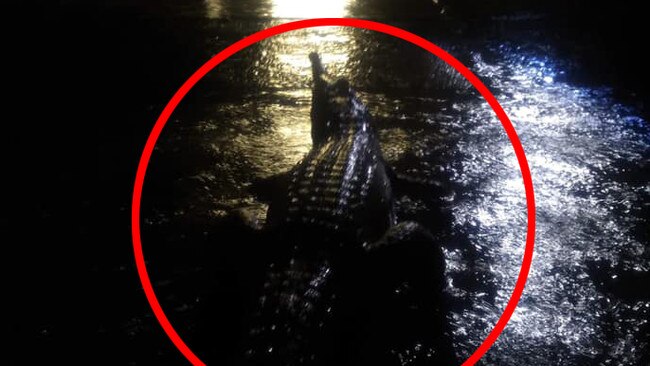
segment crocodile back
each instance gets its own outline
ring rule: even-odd
[[[321,144],[313,148],[303,161],[293,169],[289,183],[286,222],[290,224],[325,234],[324,240],[337,241],[358,244],[376,239],[391,225],[392,217],[391,187],[386,173],[380,148],[369,122],[369,116],[365,108],[354,96],[348,102],[352,104],[354,108],[346,108],[347,114],[340,117],[347,123],[340,124],[338,133],[330,137]]]
[[[392,193],[380,147],[371,125],[369,112],[344,79],[331,83],[322,79],[323,70],[317,55],[312,55],[315,83],[311,118],[313,147],[304,159],[291,170],[288,183],[271,201],[266,225],[273,237],[279,259],[273,262],[269,268],[251,330],[246,356],[251,365],[276,366],[310,365],[314,366],[338,364],[334,359],[344,353],[341,349],[346,347],[341,341],[344,337],[339,325],[353,321],[346,313],[342,304],[352,291],[346,290],[351,278],[348,268],[356,268],[363,252],[360,248],[379,239],[394,222]]]

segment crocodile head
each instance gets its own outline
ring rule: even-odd
[[[325,70],[317,53],[311,53],[309,56],[311,61],[313,76],[312,103],[311,118],[312,122],[311,131],[313,145],[318,146],[325,142],[328,138],[337,136],[350,129],[363,128],[369,119],[366,108],[358,98],[346,79],[331,79]]]
[[[292,169],[287,185],[287,199],[281,204],[270,206],[269,210],[272,214],[267,221],[273,223],[289,223],[294,226],[292,235],[305,237],[313,243],[318,237],[319,245],[304,246],[308,248],[320,248],[320,243],[327,247],[331,242],[356,248],[360,244],[378,239],[393,222],[392,191],[378,140],[373,131],[369,112],[345,79],[332,81],[326,73],[317,54],[310,54],[314,79],[311,117],[313,146],[307,155]]]

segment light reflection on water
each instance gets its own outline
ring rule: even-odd
[[[555,360],[564,364],[592,364],[614,359],[617,364],[636,364],[639,347],[647,347],[639,330],[640,324],[625,318],[650,304],[643,301],[620,305],[619,311],[612,315],[611,302],[618,301],[601,292],[588,273],[588,262],[606,260],[615,266],[622,260],[633,266],[648,262],[646,258],[631,256],[625,253],[644,253],[644,245],[627,234],[635,225],[642,225],[642,218],[627,215],[631,206],[641,205],[645,198],[642,186],[634,187],[623,181],[608,181],[603,173],[615,171],[619,161],[634,161],[643,156],[647,160],[648,132],[633,132],[622,121],[634,112],[617,105],[605,90],[583,88],[549,81],[556,73],[549,60],[540,61],[529,55],[516,53],[507,48],[499,51],[503,61],[494,65],[479,61],[473,67],[479,75],[488,74],[495,88],[502,92],[497,96],[515,125],[528,157],[536,191],[538,226],[533,265],[523,297],[509,324],[486,359],[496,364],[513,364],[515,354],[519,361],[539,365]],[[454,207],[456,222],[473,228],[470,240],[483,258],[488,258],[492,280],[498,291],[493,303],[478,301],[472,305],[472,310],[454,315],[459,335],[469,334],[470,339],[478,340],[488,325],[496,321],[510,294],[522,258],[526,218],[523,188],[515,168],[516,160],[507,140],[502,136],[491,112],[480,103],[471,102],[463,110],[472,110],[482,124],[471,124],[460,153],[470,158],[461,163],[466,175],[456,177],[462,184],[473,186],[478,197],[461,202]],[[614,331],[621,337],[611,345],[605,335],[611,325],[610,315],[619,324]],[[493,137],[471,142],[473,133]],[[489,156],[494,150],[501,156],[497,161]],[[613,206],[623,202],[623,210]]]
[[[242,1],[243,6],[251,7],[248,11],[258,16],[280,19],[297,19],[320,18],[332,18],[348,16],[348,10],[351,0],[331,0],[327,1],[311,0],[271,0],[258,2]],[[208,19],[217,19],[230,16],[233,11],[229,8],[236,6],[227,1],[219,0],[203,0],[205,10],[205,14]]]
[[[316,18],[341,17],[346,16],[346,9],[350,1],[346,0],[314,1],[296,0],[272,0],[272,14],[274,18],[294,19],[297,18]]]
[[[192,126],[192,118],[198,119],[190,130],[168,131],[170,141],[191,135],[216,163],[207,163],[191,176],[201,176],[214,195],[194,199],[193,207],[243,207],[253,202],[245,189],[251,179],[285,172],[310,149],[310,72],[307,54],[316,49],[331,73],[360,81],[361,95],[376,118],[378,132],[389,162],[394,163],[409,150],[419,161],[417,174],[438,178],[457,193],[445,204],[453,221],[444,237],[461,242],[446,242],[448,293],[457,305],[450,315],[458,357],[465,358],[478,346],[499,317],[511,293],[523,255],[526,225],[525,197],[520,173],[512,148],[497,119],[486,103],[461,87],[457,93],[436,89],[434,80],[458,78],[431,56],[412,48],[408,57],[423,59],[430,69],[404,70],[398,58],[384,60],[383,37],[335,26],[281,34],[244,52],[240,61],[225,62],[220,73],[235,76],[251,92],[234,101],[212,103],[202,117],[187,117],[182,123]],[[611,268],[641,272],[649,271],[647,251],[631,231],[644,223],[638,208],[649,201],[647,184],[625,181],[620,163],[647,164],[649,143],[647,124],[633,110],[617,103],[608,89],[579,87],[561,81],[562,65],[542,55],[500,44],[480,49],[465,50],[472,61],[469,67],[489,84],[516,127],[531,166],[537,204],[537,238],[533,264],[524,295],[508,326],[485,359],[486,364],[576,365],[608,363],[635,365],[648,346],[642,334],[650,305],[645,299],[624,301],[602,290],[588,269],[592,263],[606,263]],[[291,7],[292,1],[273,1],[270,9],[274,17],[309,17],[312,10],[320,16],[343,16],[347,1],[329,2],[326,9]],[[398,89],[389,95],[378,92],[373,82],[379,74],[395,74],[394,79],[380,78],[386,86]],[[435,87],[410,88],[412,81],[401,76],[414,73]],[[220,17],[219,2],[206,0],[209,17]],[[405,202],[401,211],[419,211],[415,203]],[[368,75],[362,73],[379,64],[385,68]],[[251,67],[239,67],[247,61]]]
[[[318,51],[332,75],[343,75],[347,66],[348,56],[353,43],[350,39],[350,30],[339,27],[322,27],[307,31],[286,33],[265,41],[253,64],[252,78],[263,79],[261,83],[273,89],[271,98],[278,98],[281,102],[274,100],[264,103],[251,102],[251,107],[256,108],[256,114],[269,121],[271,127],[266,134],[253,133],[255,121],[249,121],[250,114],[246,108],[240,110],[236,106],[228,105],[223,106],[226,110],[240,114],[231,123],[240,128],[249,124],[250,129],[237,132],[236,136],[220,135],[215,137],[221,143],[233,142],[232,147],[241,153],[243,157],[251,162],[253,169],[263,176],[276,174],[280,171],[286,171],[298,162],[311,149],[311,123],[309,117],[311,105],[311,90],[309,86],[311,79],[311,66],[304,50]],[[300,84],[299,88],[286,86]]]

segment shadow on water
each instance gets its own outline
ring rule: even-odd
[[[531,165],[538,203],[537,247],[527,289],[509,325],[484,360],[488,364],[515,365],[647,364],[650,298],[643,285],[648,282],[648,124],[644,116],[648,93],[627,69],[640,65],[636,58],[617,60],[610,53],[622,53],[633,40],[610,42],[628,35],[620,26],[600,27],[604,12],[629,17],[633,34],[639,16],[618,6],[581,7],[582,2],[535,4],[520,8],[507,2],[492,2],[483,9],[463,6],[463,2],[380,1],[375,7],[364,1],[330,1],[310,8],[293,1],[246,0],[196,0],[183,4],[113,1],[100,5],[71,4],[44,20],[43,33],[53,54],[70,56],[52,63],[58,73],[36,75],[30,80],[43,94],[57,95],[59,85],[73,84],[76,91],[44,103],[43,110],[57,111],[75,121],[91,119],[97,123],[47,125],[35,141],[45,153],[40,171],[23,171],[28,190],[40,194],[39,204],[22,209],[43,227],[42,242],[53,236],[70,237],[68,218],[72,212],[79,222],[78,244],[92,259],[81,269],[90,276],[82,280],[49,259],[66,249],[48,246],[34,264],[46,273],[39,299],[74,297],[77,289],[61,290],[60,283],[73,283],[78,290],[92,283],[105,291],[90,290],[74,307],[57,301],[47,310],[31,309],[33,315],[19,330],[44,352],[30,356],[49,360],[62,355],[61,343],[73,340],[87,343],[90,352],[105,355],[105,364],[183,363],[149,311],[137,282],[128,244],[118,252],[110,249],[129,240],[128,233],[105,228],[107,221],[127,226],[132,175],[146,134],[172,91],[210,56],[252,32],[295,17],[348,16],[373,18],[406,28],[441,45],[473,70],[493,91],[515,124]],[[192,91],[170,119],[154,152],[144,189],[142,222],[145,255],[156,293],[175,328],[201,358],[212,364],[234,359],[257,286],[263,277],[264,259],[272,249],[231,215],[234,211],[259,224],[267,208],[247,191],[252,180],[288,170],[309,150],[310,73],[307,52],[318,49],[332,74],[348,77],[372,112],[386,158],[398,173],[438,183],[427,190],[397,197],[399,218],[417,220],[431,229],[445,250],[451,336],[459,359],[468,356],[492,328],[510,294],[524,250],[525,205],[520,175],[509,142],[487,104],[453,71],[427,53],[388,36],[346,28],[321,28],[282,35],[248,48],[222,64]],[[81,131],[99,139],[68,147],[55,137]],[[77,308],[110,309],[96,321],[88,317],[66,322],[52,319],[78,319]],[[89,32],[96,42],[81,48],[76,40],[81,29]],[[65,112],[63,100],[75,100],[75,112]],[[78,166],[89,166],[89,172],[75,173]],[[598,30],[592,38],[580,29]],[[97,69],[88,61],[100,60]]]

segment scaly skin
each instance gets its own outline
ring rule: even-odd
[[[256,316],[251,328],[246,354],[248,362],[255,365],[343,365],[355,358],[356,349],[349,345],[350,340],[358,338],[362,327],[350,326],[357,321],[349,310],[350,304],[360,298],[357,282],[367,286],[350,268],[363,267],[362,261],[367,252],[384,247],[396,237],[403,239],[425,231],[415,224],[395,226],[391,186],[379,144],[373,131],[368,111],[345,80],[329,81],[317,55],[311,54],[314,81],[311,118],[313,148],[307,155],[289,174],[286,191],[270,203],[267,225],[277,243],[287,246],[289,256],[273,263],[269,269]],[[398,350],[392,354],[396,360],[400,359]]]

